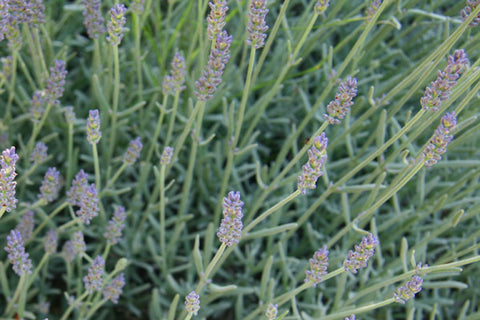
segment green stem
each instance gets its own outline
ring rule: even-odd
[[[160,220],[160,247],[164,270],[165,274],[167,270],[167,263],[167,258],[168,260],[165,242],[165,174],[166,166],[162,164],[160,171],[160,199],[159,204],[160,208],[159,209],[160,217],[159,222]]]
[[[92,151],[94,162],[95,178],[96,190],[100,193],[101,188],[100,171],[98,153],[97,148],[97,144],[93,143],[92,146]]]
[[[60,320],[67,320],[70,314],[77,305],[89,295],[88,291],[85,291],[84,293],[71,304],[65,312]]]
[[[112,49],[113,49],[114,67],[114,82],[113,97],[111,119],[110,136],[108,154],[106,163],[110,163],[110,159],[112,158],[115,145],[117,127],[117,117],[119,96],[120,84],[120,75],[118,45],[114,45]]]
[[[42,222],[34,231],[30,239],[35,239],[36,237],[39,233],[46,225],[48,223],[59,213],[66,207],[68,206],[68,202],[66,201],[60,205],[50,214],[46,220],[42,221]],[[27,243],[29,242],[28,240]]]
[[[163,100],[162,106],[160,108],[160,114],[158,118],[155,130],[153,135],[148,153],[145,162],[150,163],[151,157],[152,157],[154,148],[157,143],[157,140],[160,133],[163,120],[165,114],[165,110],[168,99],[168,95],[164,95]]]
[[[353,314],[358,314],[377,309],[391,304],[395,302],[395,298],[390,298],[379,302],[360,307],[348,310],[349,311],[344,311],[328,315],[322,318],[324,320],[340,319],[346,317],[347,317]]]
[[[127,167],[127,163],[123,162],[121,167],[117,170],[115,174],[107,183],[104,189],[105,190],[109,189],[115,182],[121,174],[125,169]]]
[[[5,314],[11,316],[13,312],[14,307],[18,301],[21,294],[22,294],[23,288],[25,284],[27,281],[28,274],[24,271],[21,276],[17,285],[17,287],[12,298],[9,302],[5,310]]]
[[[168,127],[167,136],[165,142],[165,146],[169,146],[170,141],[172,137],[175,122],[179,99],[180,93],[182,91],[176,91],[175,94],[174,101],[171,113],[170,114],[170,118]]]
[[[134,12],[132,15],[132,21],[134,33],[135,43],[135,55],[138,87],[138,99],[143,102],[143,82],[141,66],[141,50],[140,43],[141,37],[140,22],[140,18],[137,13]]]
[[[73,127],[73,123],[69,123],[68,126],[68,133],[67,162],[67,169],[66,182],[66,186],[70,186],[73,178],[73,134],[74,132]]]

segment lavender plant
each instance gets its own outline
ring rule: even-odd
[[[0,247],[0,319],[8,319],[320,319],[476,319],[479,281],[478,222],[480,211],[478,93],[480,89],[479,1],[311,0],[249,1],[131,1],[126,3],[85,0],[79,2],[0,0]]]

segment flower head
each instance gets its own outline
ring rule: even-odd
[[[207,30],[209,40],[214,40],[217,35],[221,33],[225,25],[225,21],[226,13],[229,8],[226,0],[213,0],[213,2],[208,2],[211,10],[209,15],[207,18],[208,26]]]
[[[160,160],[161,165],[166,165],[170,164],[174,149],[171,147],[167,147],[169,146],[165,147]]]
[[[76,114],[75,116],[74,108],[72,107],[65,107],[64,110],[65,114],[65,118],[68,124],[73,126],[74,123],[76,119]]]
[[[102,235],[107,239],[107,243],[113,245],[119,242],[122,234],[122,230],[124,229],[125,225],[125,219],[126,217],[125,208],[121,206],[115,206],[114,214],[107,227],[106,232]]]
[[[457,121],[455,114],[455,110],[454,112],[447,113],[442,117],[441,122],[437,129],[435,131],[433,136],[427,144],[424,150],[421,155],[426,167],[430,167],[437,163],[442,158],[441,155],[447,151],[447,146],[451,141],[453,139],[453,135],[450,134],[456,125]]]
[[[71,263],[75,258],[75,254],[73,248],[73,242],[69,240],[65,242],[62,248],[62,254],[61,252],[62,257],[67,261],[65,262]]]
[[[322,277],[327,274],[328,260],[328,256],[329,252],[325,246],[314,253],[314,257],[309,260],[310,266],[310,270],[306,270],[306,275],[305,282],[310,282],[314,288],[316,285],[322,281]]]
[[[47,103],[50,103],[55,105],[59,103],[58,99],[62,97],[64,89],[65,83],[65,79],[68,72],[66,71],[65,66],[65,62],[61,60],[55,60],[55,66],[50,68],[50,76],[47,82],[47,85],[45,91],[46,99]]]
[[[89,116],[87,120],[87,139],[90,144],[98,144],[99,141],[101,137],[100,124],[100,120],[99,113],[98,109],[94,109],[89,111]]]
[[[112,280],[111,283],[106,286],[105,287],[103,291],[103,295],[105,299],[110,300],[115,304],[117,304],[119,296],[122,294],[122,289],[125,284],[124,274],[122,272],[121,274]]]
[[[240,192],[230,191],[227,198],[225,197],[222,204],[223,208],[223,213],[224,217],[221,222],[221,224],[217,232],[217,237],[218,235],[220,241],[230,247],[238,243],[241,237],[242,233],[243,225],[242,221],[243,215],[242,208],[244,204],[240,199]]]
[[[7,238],[7,245],[4,250],[8,253],[8,258],[12,266],[14,271],[17,275],[22,276],[24,272],[31,274],[32,264],[29,258],[29,254],[25,252],[24,244],[23,240],[19,231],[11,230],[10,234]]]
[[[16,208],[16,204],[18,201],[15,197],[15,193],[16,183],[14,180],[17,175],[15,171],[15,165],[18,160],[18,156],[15,152],[15,147],[11,147],[4,150],[0,158],[0,167],[1,165],[0,174],[0,218],[2,215],[3,211],[10,212],[11,210]]]
[[[88,175],[81,169],[77,174],[72,182],[72,185],[70,189],[67,193],[67,197],[68,201],[71,205],[75,205],[79,206],[82,196],[85,192],[85,190],[88,186]]]
[[[77,216],[79,217],[82,222],[88,225],[90,224],[90,220],[97,216],[99,212],[99,200],[96,188],[94,183],[89,186],[87,186],[82,196],[81,197],[79,205],[80,205],[80,209],[76,211]]]
[[[278,305],[276,304],[269,304],[266,309],[265,312],[265,316],[266,316],[268,320],[275,320],[277,316],[278,310]]]
[[[350,317],[347,317],[343,320],[356,320],[356,317],[353,313]]]
[[[328,7],[329,5],[329,1],[331,0],[318,0],[314,7],[314,10],[316,14],[320,14],[324,15],[324,13]]]
[[[192,291],[186,296],[185,301],[185,307],[188,313],[195,315],[197,315],[200,308],[200,304],[199,295],[194,292],[196,291]]]
[[[302,194],[306,194],[306,189],[315,189],[318,178],[324,174],[323,170],[323,166],[327,158],[326,148],[328,144],[328,140],[324,132],[319,136],[314,139],[312,147],[308,151],[308,155],[309,159],[307,163],[302,167],[302,175],[298,176],[297,182],[298,188]]]
[[[185,60],[181,53],[177,52],[174,56],[173,61],[172,59],[171,66],[170,75],[165,75],[163,83],[163,93],[166,95],[170,94],[174,94],[183,90],[187,87],[184,86],[186,70]]]
[[[247,26],[247,39],[246,41],[247,45],[253,46],[256,50],[264,46],[266,36],[265,32],[269,29],[265,21],[266,16],[269,10],[266,7],[266,0],[250,0],[249,10],[248,14],[249,18]]]
[[[115,4],[110,11],[110,15],[111,19],[107,23],[107,28],[108,32],[107,41],[113,46],[119,45],[124,35],[124,26],[126,22],[125,14],[126,12],[126,8],[124,4]]]
[[[30,161],[32,161],[34,165],[38,165],[45,161],[45,160],[47,157],[47,153],[48,147],[42,142],[38,142],[34,148],[34,149],[30,157]]]
[[[423,279],[419,276],[418,275],[414,275],[405,285],[399,288],[395,291],[393,295],[396,302],[403,304],[407,301],[414,297],[416,294],[422,290]]]
[[[32,97],[30,111],[30,118],[33,123],[39,123],[45,111],[45,104],[46,102],[45,91],[40,91],[36,90]]]
[[[32,235],[34,227],[34,220],[33,215],[34,217],[34,212],[30,210],[26,210],[26,211],[19,224],[16,226],[15,231],[19,231],[23,240],[26,241],[30,239]]]
[[[40,195],[38,195],[38,198],[42,199],[46,202],[51,202],[58,198],[59,194],[59,190],[63,187],[63,178],[60,173],[55,167],[50,167],[47,171],[42,182],[40,189]]]
[[[54,254],[57,252],[58,238],[58,234],[52,229],[50,229],[47,233],[44,242],[44,246],[45,252],[52,254]]]
[[[131,141],[123,159],[123,162],[128,165],[132,165],[136,162],[140,155],[143,146],[140,140],[140,137],[137,137],[135,140]]]
[[[86,245],[84,240],[84,236],[82,232],[80,231],[73,233],[72,246],[72,247],[74,255],[78,255],[81,256],[86,250]]]
[[[466,6],[461,11],[462,21],[465,21],[470,15],[480,4],[480,0],[467,0],[466,2]],[[479,14],[470,22],[469,26],[472,27],[477,27],[480,22],[480,14]]]
[[[104,18],[102,17],[100,5],[101,5],[100,0],[83,0],[83,4],[85,8],[83,12],[84,20],[84,24],[87,30],[88,36],[92,39],[96,39],[102,34],[106,32],[106,29],[104,25]]]
[[[382,3],[382,0],[373,0],[370,5],[366,10],[365,14],[367,22],[368,21],[370,21],[377,12]]]
[[[327,110],[328,114],[324,114],[323,118],[331,124],[339,124],[341,119],[344,119],[345,115],[350,111],[350,107],[354,104],[353,99],[357,94],[357,79],[355,78],[348,77],[344,82],[340,83],[338,91],[335,96],[335,100],[331,101],[327,106]]]
[[[350,250],[346,259],[345,259],[343,264],[346,271],[350,270],[352,273],[356,274],[358,269],[361,268],[366,267],[369,259],[373,256],[375,251],[375,247],[379,244],[378,238],[374,236],[371,233],[367,236],[362,238],[360,245],[355,245],[355,251]]]
[[[83,281],[85,285],[85,289],[91,294],[95,291],[101,291],[103,284],[103,278],[105,265],[105,261],[101,256],[97,256],[94,260],[91,266],[88,271],[88,275],[83,278]]]

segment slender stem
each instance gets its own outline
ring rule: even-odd
[[[105,190],[109,189],[115,182],[121,174],[125,169],[127,167],[127,163],[123,162],[121,166],[116,172],[114,176],[108,181],[104,189]]]
[[[47,261],[50,255],[50,253],[46,252],[43,256],[40,262],[35,268],[35,270],[33,274],[29,279],[28,283],[25,290],[27,290],[27,292],[29,288],[32,284],[38,274],[43,266]]]
[[[17,285],[17,287],[12,298],[9,302],[5,311],[5,314],[9,314],[14,310],[12,310],[17,302],[23,290],[24,285],[27,281],[28,274],[24,271],[21,276]]]
[[[65,201],[60,205],[50,214],[46,220],[42,221],[42,222],[34,231],[30,239],[35,239],[36,237],[39,233],[45,226],[48,222],[49,222],[59,213],[66,207],[68,206],[68,202]],[[29,242],[28,240],[27,243]]]
[[[153,152],[154,148],[157,143],[157,140],[160,133],[163,120],[165,114],[165,110],[168,99],[168,95],[164,95],[162,105],[160,109],[160,114],[158,118],[155,130],[153,135],[148,153],[145,162],[149,163],[153,154]]]
[[[169,146],[170,141],[172,137],[175,122],[179,99],[180,93],[182,91],[176,91],[175,94],[174,101],[171,113],[170,114],[170,118],[168,127],[167,136],[165,142],[165,146]]]
[[[112,49],[113,49],[114,67],[114,80],[113,97],[111,119],[110,136],[108,154],[106,163],[110,163],[110,159],[112,158],[115,145],[116,136],[117,116],[119,96],[120,84],[120,75],[118,45],[114,45]]]
[[[135,55],[138,87],[138,99],[143,102],[143,84],[141,60],[141,49],[140,42],[141,38],[140,21],[140,17],[137,13],[133,12],[132,17],[132,21],[134,33],[135,43]]]
[[[100,193],[101,188],[100,171],[98,153],[97,148],[97,144],[93,143],[92,146],[92,152],[94,161],[95,177],[96,188]]]
[[[162,164],[160,171],[160,199],[159,203],[160,209],[159,207],[160,219],[159,218],[160,226],[160,247],[164,270],[166,273],[167,260],[168,258],[166,253],[165,236],[165,174],[166,166]]]
[[[73,123],[69,123],[68,126],[68,133],[67,162],[67,169],[66,182],[66,186],[70,186],[73,176],[73,134],[74,132],[73,127]]]
[[[86,291],[72,303],[65,312],[60,320],[66,320],[75,307],[90,294]]]
[[[395,302],[395,298],[390,298],[379,302],[360,307],[328,315],[322,318],[324,320],[338,319],[342,318],[347,317],[353,314],[358,314],[377,309],[391,304]]]

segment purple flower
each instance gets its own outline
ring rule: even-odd
[[[45,161],[45,160],[47,157],[47,153],[48,147],[42,142],[38,142],[35,147],[30,157],[30,161],[32,161],[34,165],[38,165]]]
[[[308,150],[308,154],[309,160],[306,164],[302,166],[302,175],[298,176],[297,183],[298,188],[302,194],[306,194],[306,189],[315,189],[318,178],[324,174],[323,170],[323,166],[327,158],[326,148],[328,144],[328,140],[324,132],[319,136],[314,139],[312,147]]]
[[[163,83],[163,91],[164,95],[174,94],[183,90],[187,87],[184,86],[186,71],[186,67],[184,58],[181,53],[177,52],[174,57],[171,63],[170,75],[165,75]]]
[[[171,147],[167,147],[169,146],[165,147],[161,157],[160,164],[162,165],[166,165],[170,164],[174,149]]]
[[[242,219],[243,215],[242,208],[244,204],[240,199],[240,192],[229,191],[228,197],[225,197],[222,204],[223,208],[223,213],[224,217],[221,222],[221,224],[217,232],[217,237],[218,235],[220,241],[230,247],[238,243],[241,237],[242,233],[243,226]]]
[[[367,22],[368,21],[370,21],[377,12],[382,3],[382,0],[373,0],[370,5],[366,10],[365,14]]]
[[[44,246],[45,252],[52,254],[54,254],[57,252],[58,238],[58,234],[52,229],[50,229],[47,233],[44,242]]]
[[[276,304],[269,304],[266,309],[265,312],[265,316],[266,316],[268,320],[275,320],[277,316],[278,310],[278,305]]]
[[[306,275],[305,282],[310,282],[314,288],[316,285],[322,281],[322,277],[327,274],[327,268],[329,264],[328,261],[328,256],[329,252],[325,246],[314,253],[314,257],[309,260],[310,266],[310,270],[306,270]]]
[[[88,36],[92,39],[96,39],[102,34],[106,32],[106,29],[104,25],[104,18],[102,17],[100,5],[101,5],[100,0],[82,0],[83,4],[85,8],[83,12],[84,20],[84,24],[87,30]]]
[[[407,301],[414,297],[416,294],[422,290],[423,279],[419,276],[418,275],[414,275],[406,284],[406,285],[399,288],[394,292],[393,296],[396,302],[403,304]]]
[[[116,303],[117,305],[119,296],[122,294],[122,289],[125,284],[124,274],[122,272],[121,274],[112,280],[111,283],[104,288],[103,293],[104,299],[111,300],[115,305]]]
[[[92,145],[94,144],[98,144],[99,141],[102,135],[101,131],[100,130],[100,120],[99,113],[98,109],[94,109],[89,111],[89,116],[87,120],[87,138],[88,142]]]
[[[221,33],[225,25],[225,21],[226,13],[229,8],[227,5],[227,1],[223,0],[213,0],[213,2],[208,2],[211,10],[209,15],[207,18],[208,26],[207,30],[209,40],[214,40],[217,35]]]
[[[72,186],[68,192],[67,193],[68,202],[72,205],[76,205],[79,206],[82,196],[85,192],[85,190],[88,186],[88,175],[81,169],[75,177],[73,181],[72,182]]]
[[[59,102],[57,99],[61,98],[63,94],[65,83],[65,79],[68,72],[66,71],[65,66],[65,62],[61,60],[55,60],[55,67],[50,67],[50,76],[47,82],[47,85],[45,91],[46,97],[46,101],[54,105],[59,104]]]
[[[4,150],[0,158],[0,167],[1,165],[0,174],[0,218],[5,210],[7,213],[16,208],[16,204],[18,201],[15,197],[15,193],[16,183],[14,180],[17,175],[15,171],[15,165],[18,159],[18,156],[15,152],[15,147],[11,147]]]
[[[103,278],[104,274],[105,262],[101,256],[97,256],[94,260],[91,266],[88,271],[88,275],[83,278],[83,281],[85,285],[85,289],[91,294],[94,291],[101,291],[103,284]]]
[[[55,167],[50,167],[47,171],[42,182],[40,189],[40,195],[38,195],[38,198],[42,199],[46,202],[51,202],[58,198],[59,194],[59,191],[63,185],[63,179],[59,172]]]
[[[185,307],[188,313],[190,314],[197,315],[200,308],[200,304],[199,295],[194,292],[196,291],[192,291],[186,296],[185,301]]]
[[[126,216],[125,208],[121,206],[115,206],[114,214],[107,227],[106,226],[106,231],[103,235],[107,240],[107,244],[113,245],[119,242],[122,234],[122,230],[124,229]]]
[[[131,141],[123,159],[123,162],[128,165],[132,165],[136,162],[140,155],[143,146],[141,142],[139,137],[138,136],[135,140]]]
[[[266,31],[268,30],[268,26],[266,25],[265,18],[269,10],[266,7],[266,0],[250,0],[249,10],[248,14],[249,18],[247,26],[247,35],[246,44],[252,46],[256,49],[263,47],[266,36]]]
[[[67,261],[65,262],[71,263],[75,259],[75,255],[73,247],[73,242],[69,240],[65,242],[62,248],[62,254],[61,252],[62,257]]]
[[[34,217],[34,212],[30,210],[26,210],[26,211],[19,224],[16,226],[15,231],[16,231],[20,232],[21,236],[24,241],[26,241],[30,239],[32,235],[34,227],[34,220],[33,215]]]
[[[29,254],[25,252],[24,244],[23,240],[19,231],[11,230],[10,234],[7,238],[7,245],[4,250],[8,253],[8,258],[12,266],[14,271],[17,275],[22,276],[24,272],[31,274],[32,264],[29,258]]]
[[[369,259],[373,256],[375,251],[375,247],[379,244],[378,238],[369,233],[368,236],[362,238],[360,245],[355,245],[355,251],[349,251],[348,255],[343,264],[346,271],[350,270],[352,273],[356,274],[358,269],[366,267]]]
[[[33,123],[39,123],[45,111],[45,108],[44,108],[46,100],[45,99],[45,92],[43,91],[35,91],[31,101],[30,114],[30,118]]]
[[[339,124],[341,119],[344,119],[345,115],[350,111],[350,107],[354,104],[353,99],[357,94],[357,79],[349,77],[344,82],[340,83],[338,91],[335,96],[335,100],[331,101],[327,106],[327,110],[328,114],[323,115],[324,119],[331,124]]]
[[[466,6],[461,11],[462,21],[465,21],[470,15],[480,4],[480,0],[467,0],[466,2]],[[480,22],[480,15],[479,13],[472,21],[469,25],[471,27],[477,27]]]
[[[437,163],[442,158],[441,155],[447,151],[447,146],[451,141],[453,139],[453,135],[450,134],[456,125],[457,124],[457,120],[455,115],[455,111],[451,112],[452,113],[447,113],[442,117],[441,122],[437,129],[435,131],[433,136],[425,148],[421,155],[426,167],[430,167]]]
[[[98,202],[99,202],[97,191],[94,184],[89,185],[91,186],[87,186],[82,196],[81,197],[79,205],[80,205],[80,209],[76,211],[77,215],[82,222],[88,225],[90,224],[90,220],[97,216],[99,212],[99,206]]]
[[[324,13],[328,7],[329,5],[329,1],[331,0],[318,0],[314,7],[314,10],[316,14],[320,14],[324,15]]]
[[[206,101],[212,98],[214,93],[217,89],[217,87],[222,81],[222,76],[226,63],[228,63],[230,57],[229,50],[232,40],[232,36],[228,36],[227,31],[223,31],[217,35],[216,40],[215,48],[210,52],[208,64],[205,70],[202,71],[202,75],[195,84],[197,89],[195,94],[200,101]]]
[[[347,317],[343,320],[356,320],[356,317],[353,313],[350,317]]]
[[[449,56],[446,68],[442,71],[438,69],[437,74],[437,79],[427,87],[423,96],[420,101],[423,109],[426,110],[439,111],[442,102],[449,98],[451,90],[456,83],[461,74],[469,67],[469,60],[464,50],[462,49],[454,51],[454,54]]]
[[[110,11],[110,15],[111,19],[107,23],[107,28],[109,36],[107,36],[107,41],[113,46],[119,45],[124,35],[124,26],[126,22],[125,14],[126,12],[126,8],[124,4],[115,4]]]
[[[86,245],[84,239],[83,233],[80,231],[73,233],[72,246],[72,247],[74,255],[78,255],[81,256],[86,250]]]

